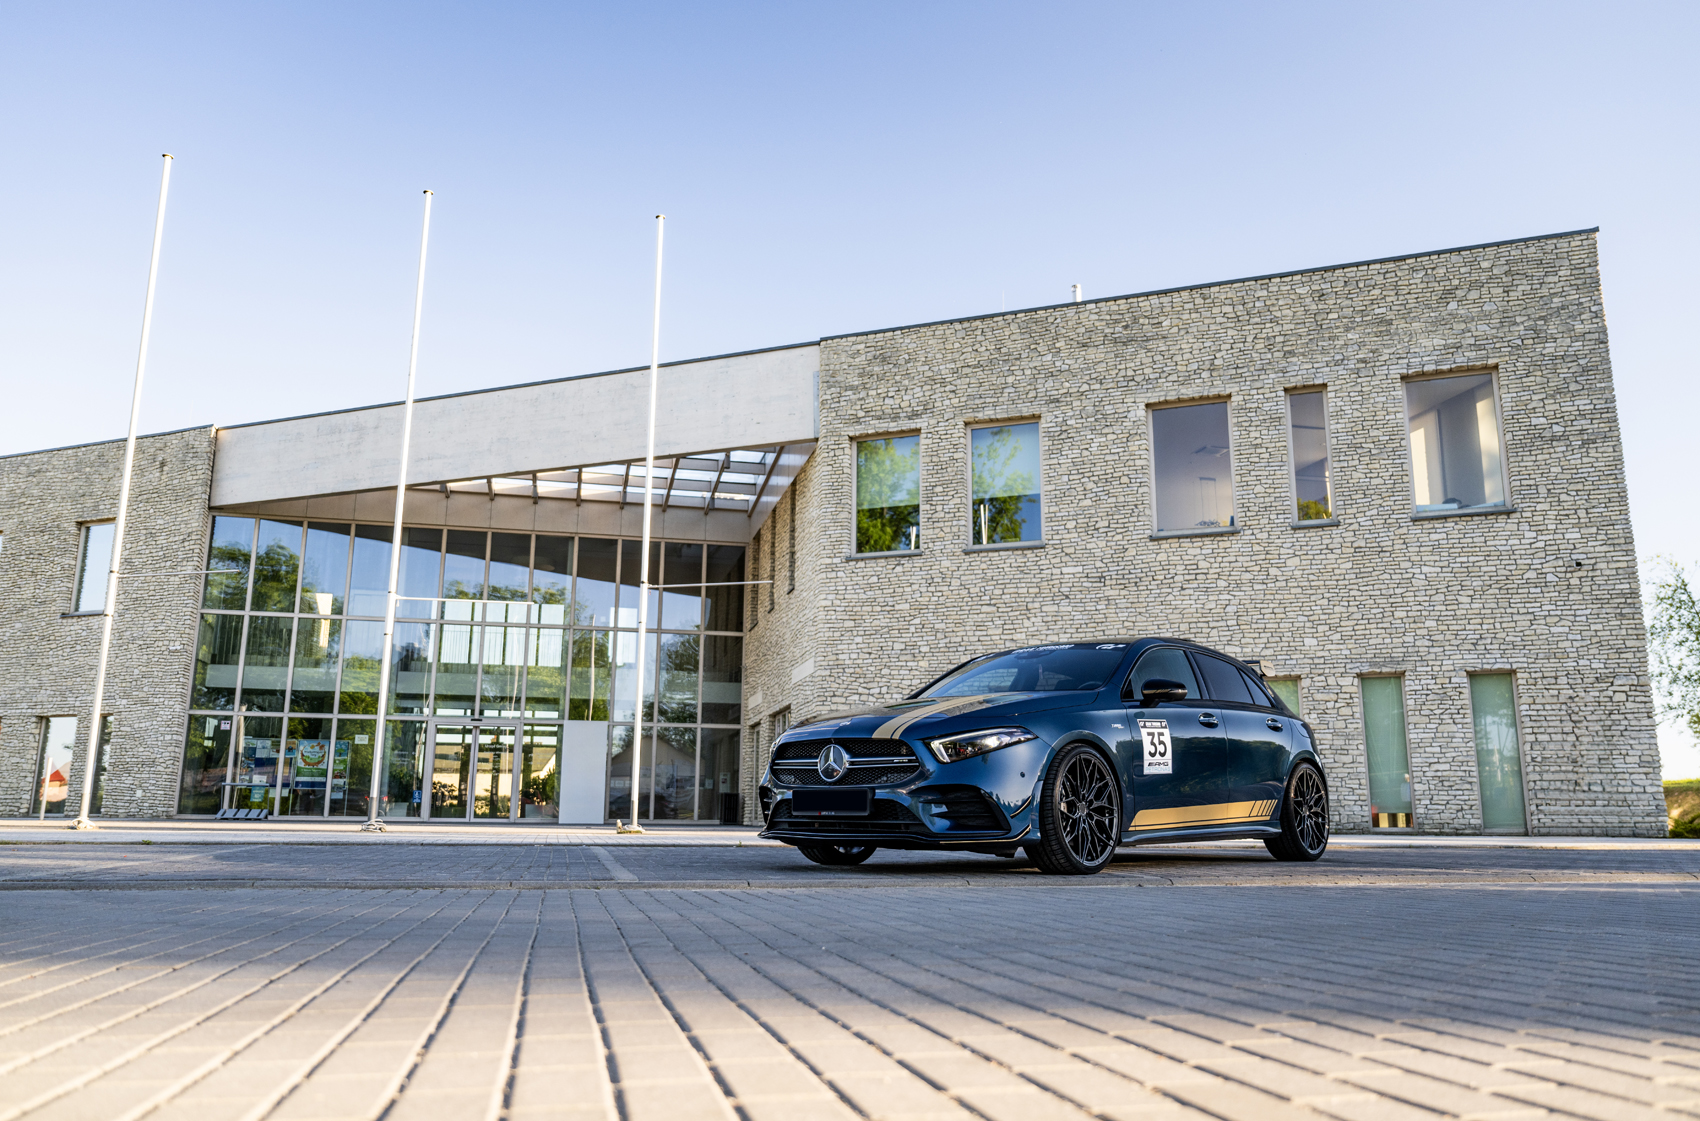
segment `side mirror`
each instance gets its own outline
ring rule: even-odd
[[[1166,701],[1173,702],[1185,700],[1188,694],[1186,686],[1178,682],[1164,679],[1151,679],[1142,684],[1141,705],[1148,707]]]

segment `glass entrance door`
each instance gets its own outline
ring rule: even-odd
[[[515,747],[520,737],[517,723],[431,721],[431,771],[429,818],[435,820],[515,820],[519,815],[519,800],[515,799],[514,776]]]

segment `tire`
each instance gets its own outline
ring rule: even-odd
[[[798,845],[798,850],[804,857],[815,863],[828,866],[854,866],[866,861],[874,852],[877,846],[867,845]]]
[[[1282,861],[1315,861],[1325,853],[1329,837],[1327,789],[1320,772],[1314,764],[1300,761],[1289,776],[1281,814],[1282,834],[1277,838],[1266,838],[1264,843],[1271,855]]]
[[[1060,750],[1051,763],[1041,790],[1039,807],[1040,841],[1024,847],[1027,854],[1043,873],[1058,875],[1091,875],[1103,869],[1114,857],[1121,832],[1121,790],[1114,769],[1104,757],[1086,744],[1074,744]]]

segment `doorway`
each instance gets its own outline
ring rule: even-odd
[[[516,797],[514,765],[517,745],[521,742],[521,724],[517,721],[472,721],[464,719],[429,721],[428,757],[431,774],[425,817],[432,820],[511,821],[521,818],[521,800]]]

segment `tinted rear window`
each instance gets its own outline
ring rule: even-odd
[[[1035,647],[988,656],[961,667],[923,691],[922,696],[933,697],[967,696],[1003,692],[1036,692],[1100,689],[1115,672],[1127,649],[1126,644],[1069,644]]]
[[[1254,675],[1241,671],[1241,675],[1250,689],[1253,699],[1253,703],[1265,707],[1282,707],[1272,699],[1268,691],[1261,681]]]
[[[1194,656],[1198,661],[1208,696],[1212,699],[1225,702],[1249,704],[1254,703],[1246,681],[1235,667],[1223,660],[1210,655],[1195,653]]]

